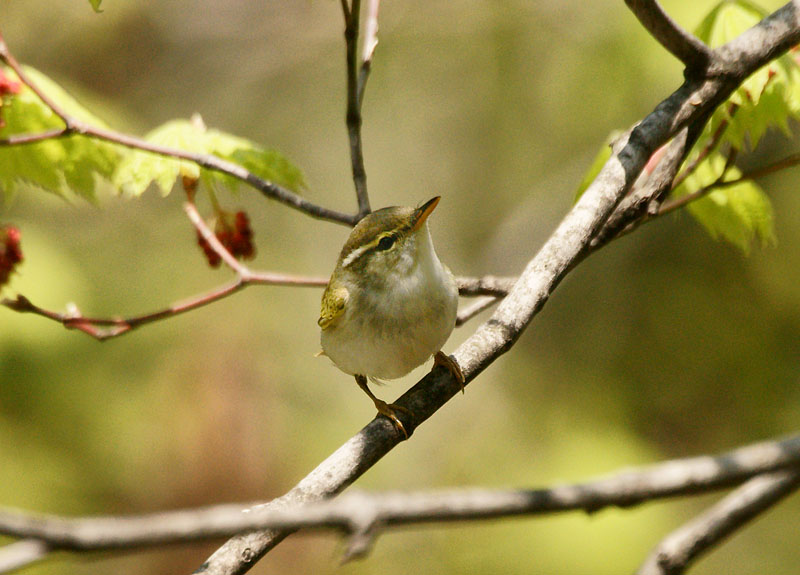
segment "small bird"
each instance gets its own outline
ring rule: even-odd
[[[463,386],[464,377],[455,359],[440,351],[455,326],[458,300],[458,290],[452,272],[437,258],[426,221],[441,198],[437,196],[417,208],[405,207],[386,207],[365,216],[354,228],[342,249],[336,266],[322,297],[320,318],[322,354],[328,356],[340,370],[355,377],[357,384],[373,401],[378,412],[389,418],[404,436],[409,437],[396,412],[409,410],[380,400],[369,390],[367,378],[377,381],[395,379],[405,375],[434,355],[435,364],[445,366]]]

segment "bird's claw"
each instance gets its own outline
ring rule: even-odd
[[[405,439],[408,439],[408,435],[403,424],[397,416],[395,412],[400,411],[412,416],[412,413],[409,409],[395,404],[388,404],[381,400],[375,400],[374,403],[376,408],[380,414],[388,418],[403,435]]]
[[[451,355],[446,355],[443,351],[438,351],[434,356],[434,366],[441,366],[448,370],[455,380],[459,383],[462,394],[464,393],[465,378],[461,369],[455,358]]]

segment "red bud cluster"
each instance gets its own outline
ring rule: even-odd
[[[0,67],[0,97],[7,95],[13,94],[17,94],[22,90],[22,85],[19,81],[9,78],[5,71]]]
[[[252,259],[255,255],[255,248],[252,241],[253,235],[248,215],[243,211],[239,211],[234,214],[224,212],[219,214],[214,227],[215,235],[222,245],[237,259]],[[198,244],[202,249],[210,266],[216,268],[221,264],[221,258],[198,232]]]
[[[0,227],[0,288],[7,283],[16,266],[23,261],[23,255],[21,250],[20,233],[16,227],[10,226]]]
[[[2,115],[2,107],[5,102],[6,96],[10,95],[17,94],[21,91],[22,85],[19,81],[9,78],[4,69],[0,68],[0,130],[5,126],[5,121]]]

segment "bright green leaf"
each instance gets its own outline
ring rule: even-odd
[[[753,242],[758,241],[762,246],[774,243],[773,212],[769,198],[755,182],[743,181],[737,184],[719,188],[688,204],[687,208],[689,212],[708,232],[715,239],[723,239],[736,246],[747,254]],[[725,158],[716,152],[699,165],[696,171],[684,181],[682,185],[674,191],[671,197],[676,198],[701,190],[717,181],[724,170]],[[741,173],[736,167],[730,167],[725,176],[726,181],[741,178]]]
[[[118,150],[112,145],[78,135],[48,140],[26,145],[0,147],[0,189],[8,197],[17,192],[20,182],[25,182],[61,196],[67,196],[70,192],[89,200],[95,199],[97,179],[109,179],[119,156]],[[0,138],[7,138],[12,135],[35,134],[63,127],[63,122],[27,88],[23,87],[20,93],[4,98],[2,113],[5,125],[0,131]],[[103,126],[102,122],[79,104],[53,81],[34,69],[26,68],[26,73],[34,83],[65,111],[75,117],[97,126]]]
[[[768,13],[756,5],[745,0],[723,0],[712,10],[694,31],[695,35],[713,49],[734,39],[766,17]]]
[[[608,136],[602,146],[579,185],[574,197],[574,201],[577,202],[589,186],[594,180],[610,157],[612,152],[611,147],[612,143],[618,138],[622,132],[615,130]]]
[[[747,146],[753,150],[767,131],[773,127],[786,132],[790,118],[800,118],[800,67],[791,55],[784,55],[755,72],[732,94],[728,102],[716,109],[705,134],[706,138],[701,138],[698,145],[703,146],[723,120],[729,123],[720,143],[740,150]],[[749,1],[742,0],[726,0],[717,5],[694,31],[697,37],[712,47],[717,47],[732,40],[764,18],[768,13]]]
[[[153,144],[199,154],[210,154],[244,167],[261,178],[295,191],[302,189],[304,185],[300,171],[278,152],[262,149],[254,142],[215,130],[206,128],[198,116],[189,121],[175,120],[166,123],[149,133],[144,139]],[[128,155],[120,164],[113,178],[114,184],[124,193],[134,196],[142,194],[151,184],[155,184],[163,195],[169,194],[178,179],[183,176],[197,178],[207,185],[221,184],[233,190],[241,184],[239,180],[221,173],[200,168],[193,162],[171,158],[137,150]]]
[[[193,162],[179,160],[143,151],[135,150],[128,154],[120,163],[113,177],[113,183],[122,192],[131,196],[139,196],[153,183],[165,197],[169,194],[178,178],[184,175],[194,178],[200,177],[200,168]],[[144,140],[153,144],[195,153],[203,152],[201,140],[204,136],[204,127],[182,120],[174,120],[166,123],[147,134]]]

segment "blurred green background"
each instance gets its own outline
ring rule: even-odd
[[[356,484],[363,489],[404,489],[467,486],[532,487],[584,480],[627,466],[722,450],[793,431],[800,412],[798,349],[800,341],[800,198],[796,170],[761,180],[775,205],[778,246],[744,255],[711,239],[685,214],[665,217],[608,246],[571,273],[514,348]],[[317,357],[319,289],[255,287],[205,309],[166,321],[102,344],[43,319],[0,310],[0,504],[56,513],[133,513],[234,501],[267,500],[284,492],[375,415],[372,405],[350,378]],[[574,191],[608,132],[639,120],[681,83],[681,67],[646,34],[621,1],[456,2],[385,2],[381,5],[379,44],[364,106],[365,157],[373,206],[412,204],[443,195],[430,226],[440,255],[458,275],[516,274],[570,208]],[[141,135],[166,120],[200,112],[207,124],[279,149],[304,170],[310,200],[344,210],[355,211],[344,120],[343,26],[338,1],[106,1],[99,16],[82,0],[12,0],[0,3],[0,26],[17,58],[46,72],[116,128]],[[89,315],[129,315],[150,311],[228,281],[230,273],[208,269],[181,208],[181,194],[124,199],[105,194],[98,207],[29,190],[1,209],[0,218],[21,228],[26,261],[5,294],[21,292],[38,304],[61,311],[72,301]],[[342,542],[332,534],[294,535],[254,568],[254,572],[370,574],[471,573],[617,574],[633,571],[660,538],[715,500],[716,496],[644,505],[637,509],[404,530],[383,535],[368,559],[339,567]],[[227,209],[245,208],[252,217],[259,254],[252,268],[328,276],[348,229],[316,221],[247,191],[221,198]],[[799,505],[795,497],[768,514],[702,561],[692,573],[795,573],[800,556],[797,538]],[[187,573],[198,567],[218,542],[123,554],[59,555],[28,573]],[[664,1],[665,10],[692,29],[715,3]],[[773,134],[747,161],[758,166],[799,148],[795,143]],[[415,382],[420,370],[377,393],[391,400]],[[485,314],[454,333],[448,351],[472,333]]]

